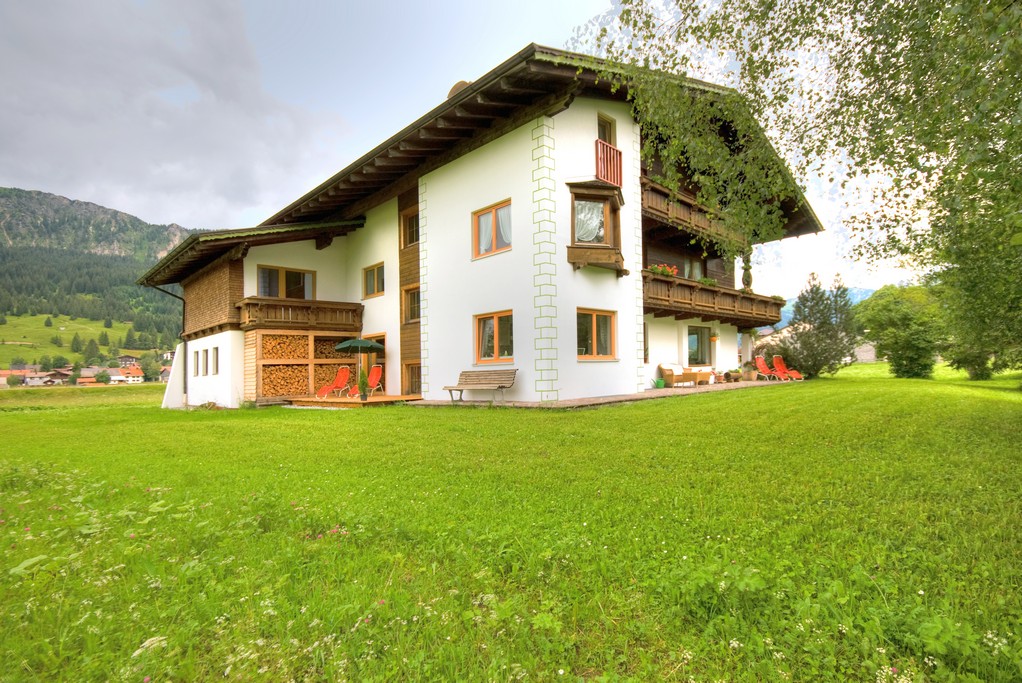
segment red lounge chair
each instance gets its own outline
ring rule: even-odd
[[[381,379],[382,379],[383,369],[381,365],[376,364],[372,366],[368,374],[368,395],[372,396],[376,389],[383,390]]]
[[[317,398],[324,398],[334,391],[340,392],[347,387],[351,369],[347,366],[341,366],[338,370],[333,381],[319,389],[316,393]]]
[[[768,380],[774,379],[783,381],[787,381],[789,378],[784,374],[770,368],[762,355],[756,355],[755,360],[758,374],[757,378],[761,375]]]
[[[773,365],[776,370],[787,375],[792,379],[798,381],[804,381],[804,376],[798,371],[787,367],[783,357],[779,355],[775,355],[773,358]]]

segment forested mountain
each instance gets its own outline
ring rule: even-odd
[[[177,225],[151,225],[131,215],[86,202],[70,200],[53,194],[0,187],[0,314],[51,313],[87,318],[133,321],[136,331],[175,338],[179,332],[181,310],[179,301],[162,293],[136,285],[135,280],[190,232]]]

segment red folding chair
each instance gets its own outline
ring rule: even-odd
[[[771,369],[762,355],[756,355],[755,360],[758,374],[757,378],[761,375],[768,380],[774,380],[787,381],[788,377],[775,369]]]
[[[792,379],[798,381],[804,381],[805,377],[798,371],[787,367],[783,357],[779,355],[774,355],[773,360],[773,364],[775,369],[787,375]]]
[[[334,391],[342,391],[347,387],[351,369],[347,366],[341,366],[338,370],[333,381],[319,389],[316,393],[317,398],[324,398]]]
[[[383,390],[382,381],[383,369],[381,365],[377,364],[371,367],[368,376],[368,395],[372,396],[376,389]]]

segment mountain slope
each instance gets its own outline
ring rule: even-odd
[[[137,333],[147,332],[154,339],[177,337],[180,329],[181,309],[179,301],[162,293],[136,285],[134,281],[157,260],[188,235],[189,231],[177,225],[151,225],[131,215],[88,202],[72,200],[48,193],[0,187],[0,314],[57,314],[82,318],[131,321]]]
[[[177,225],[155,225],[147,223],[134,216],[88,202],[73,200],[49,193],[11,188],[0,188],[0,248],[43,247],[86,253],[129,257],[150,264],[154,262],[187,236],[189,231]]]

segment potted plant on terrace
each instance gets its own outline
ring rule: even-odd
[[[358,382],[359,396],[361,401],[367,401],[368,397],[368,377],[366,369],[363,367],[360,371]]]
[[[746,381],[755,381],[758,374],[757,368],[753,362],[745,362],[742,367],[742,378]]]

